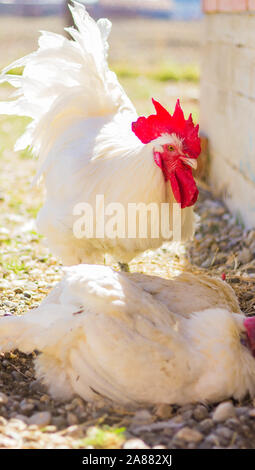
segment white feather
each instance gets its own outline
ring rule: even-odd
[[[96,23],[88,14],[83,5],[74,1],[71,10],[77,29],[67,28],[73,40],[69,40],[57,34],[42,32],[40,37],[38,50],[24,58],[17,61],[5,69],[0,81],[7,81],[19,89],[15,100],[0,104],[0,113],[23,115],[31,116],[32,120],[23,136],[17,141],[15,149],[20,150],[30,145],[34,154],[39,157],[39,168],[37,178],[44,177],[47,191],[45,204],[38,215],[38,230],[47,237],[50,248],[63,259],[64,264],[73,264],[83,262],[103,262],[105,253],[109,254],[119,261],[128,261],[142,251],[159,247],[165,241],[161,235],[157,238],[151,237],[151,225],[155,222],[148,220],[147,238],[129,238],[127,226],[121,239],[107,236],[78,239],[73,235],[73,225],[77,218],[73,215],[74,207],[79,203],[84,202],[90,204],[95,213],[96,196],[101,193],[105,198],[105,206],[111,203],[120,203],[127,214],[127,203],[155,203],[160,209],[160,204],[168,202],[170,206],[170,229],[172,229],[172,206],[174,199],[169,183],[165,183],[163,173],[155,163],[153,157],[153,143],[144,146],[131,130],[131,123],[137,119],[136,111],[120,85],[114,73],[110,71],[107,62],[108,45],[107,40],[112,24],[106,19],[101,19]],[[190,238],[194,231],[195,219],[192,208],[182,209],[182,240]],[[8,75],[8,71],[18,66],[24,66],[23,76]],[[103,219],[103,209],[97,213],[97,219]],[[167,136],[170,143],[172,136]]]
[[[248,392],[253,397],[255,392],[255,362],[250,352],[240,341],[240,335],[244,330],[243,323],[244,317],[241,313],[233,290],[220,280],[186,274],[170,280],[139,274],[118,273],[105,266],[81,265],[66,269],[65,277],[38,308],[22,317],[8,317],[0,320],[0,351],[4,352],[16,348],[28,353],[35,349],[42,352],[35,360],[36,376],[48,386],[53,397],[69,398],[75,393],[90,401],[103,397],[118,403],[174,403],[181,404],[198,401],[218,401],[232,396],[241,400]]]

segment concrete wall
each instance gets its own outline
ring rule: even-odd
[[[206,0],[203,5],[206,13],[204,20],[204,37],[201,88],[201,130],[209,137],[210,161],[210,171],[209,178],[215,191],[224,198],[231,210],[239,215],[247,227],[255,227],[255,1],[242,0]]]

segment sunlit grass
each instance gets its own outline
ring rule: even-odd
[[[124,439],[125,428],[115,428],[107,426],[101,427],[96,426],[88,429],[87,436],[83,439],[79,441],[78,446],[80,448],[85,448],[92,447],[96,449],[117,449],[121,448],[121,447],[124,442],[125,438]]]
[[[170,64],[166,64],[148,74],[153,79],[163,82],[168,81],[187,81],[197,83],[199,80],[200,74],[198,65],[188,65]]]
[[[163,63],[157,66],[158,67],[146,68],[144,67],[140,68],[130,64],[118,63],[111,65],[111,69],[116,73],[118,77],[123,78],[135,78],[139,76],[142,76],[163,82],[168,81],[188,81],[198,83],[200,76],[200,72],[198,64],[181,64],[170,62],[168,63]],[[8,74],[18,75],[22,75],[24,67],[18,67],[9,71]]]
[[[32,207],[27,208],[27,212],[32,218],[36,218],[39,211],[41,207],[41,203],[40,205],[30,206]]]
[[[183,81],[187,81],[195,83],[199,83],[200,73],[199,68],[197,64],[191,64],[185,65],[174,63],[169,63],[165,64],[161,64],[160,66],[149,68],[143,68],[139,69],[134,66],[123,64],[113,64],[112,68],[119,78],[133,78],[142,77],[149,78],[153,80],[161,82],[172,81],[176,82]]]
[[[20,261],[19,256],[20,255],[9,255],[8,257],[0,255],[0,266],[4,272],[5,271],[12,272],[17,275],[27,271],[27,267],[24,262]]]
[[[30,121],[30,118],[23,117],[9,116],[5,116],[1,115],[0,118],[0,158],[4,155],[6,150],[13,150],[14,145],[16,141],[22,134],[24,132],[27,125]],[[26,158],[30,155],[27,150],[21,153],[22,158]]]
[[[151,101],[152,97],[157,100],[171,112],[173,112],[177,97],[180,98],[182,107],[183,107],[186,118],[187,118],[191,112],[194,122],[199,122],[199,106],[198,101],[191,99],[184,98],[181,91],[182,87],[178,88],[183,82],[181,82],[177,85],[176,94],[173,96],[169,96],[168,92],[168,88],[175,85],[168,84],[167,82],[160,82],[142,76],[135,78],[120,78],[120,81],[125,91],[135,105],[139,115],[148,115],[155,111]]]
[[[8,74],[15,75],[22,75],[24,68],[25,67],[18,67],[14,68],[8,71]]]
[[[23,203],[23,201],[21,197],[16,195],[16,194],[11,193],[11,195],[10,199],[8,203],[9,208],[13,209],[16,213],[20,211],[19,210]]]

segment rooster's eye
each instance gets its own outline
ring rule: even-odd
[[[167,148],[169,151],[174,151],[175,150],[174,146],[170,145],[168,145]]]
[[[248,347],[249,347],[249,343],[248,341],[247,334],[244,332],[242,332],[240,336],[240,342],[243,346]]]

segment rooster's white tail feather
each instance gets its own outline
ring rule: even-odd
[[[67,28],[68,32],[74,40],[69,40],[61,35],[42,31],[39,40],[39,46],[38,50],[15,62],[4,69],[0,79],[0,83],[7,82],[17,89],[12,96],[15,100],[0,103],[0,113],[4,114],[30,116],[32,120],[25,133],[16,143],[15,150],[21,150],[30,145],[34,154],[40,157],[40,162],[44,161],[58,138],[68,126],[84,119],[111,114],[122,108],[134,109],[131,103],[118,82],[115,74],[109,70],[107,62],[108,43],[107,39],[111,29],[111,23],[106,19],[101,19],[95,22],[86,11],[84,6],[74,1],[70,8],[77,28]],[[9,71],[18,67],[24,67],[23,75],[19,76],[8,74]]]

